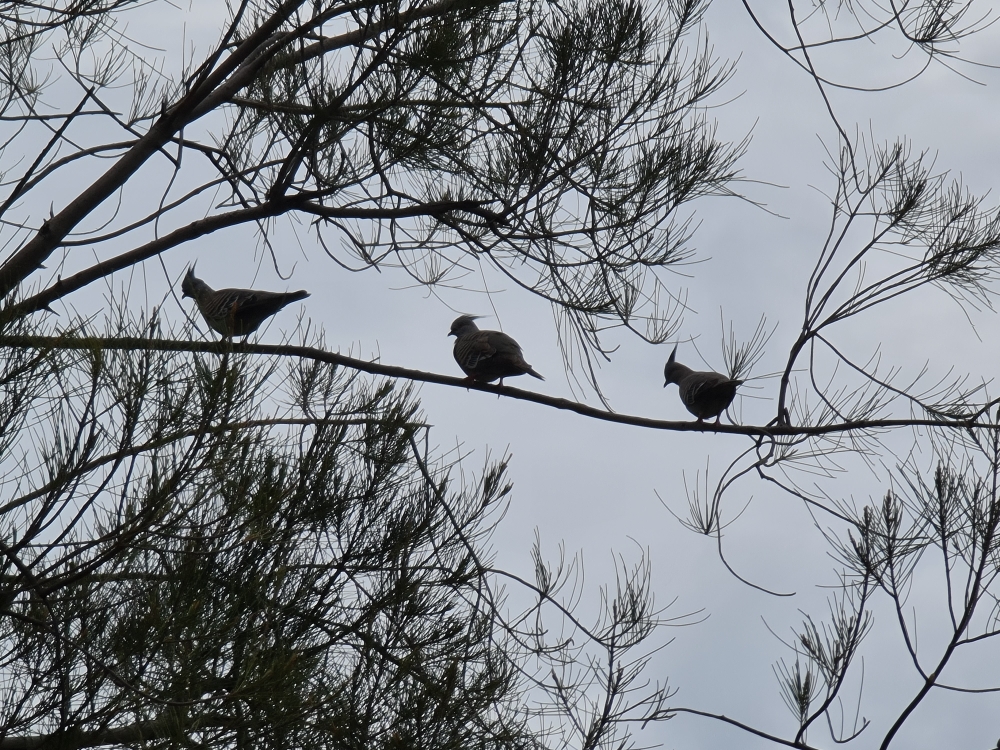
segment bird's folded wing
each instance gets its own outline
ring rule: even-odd
[[[523,355],[520,345],[512,338],[504,333],[496,331],[486,331],[489,335],[489,344],[494,353],[506,358],[512,358],[516,360],[523,360]]]
[[[290,302],[286,295],[279,293],[246,290],[248,291],[236,296],[232,303],[234,310],[246,316],[262,315],[267,316],[274,314]]]
[[[488,331],[481,331],[464,336],[461,342],[462,346],[462,359],[469,368],[475,368],[481,360],[487,359],[491,357],[496,353],[496,349],[491,343]]]
[[[241,308],[245,306],[248,298],[252,298],[253,296],[239,290],[223,290],[219,292],[215,302],[215,307],[221,312],[229,313],[235,308]]]

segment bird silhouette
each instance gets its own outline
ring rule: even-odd
[[[456,337],[453,353],[456,361],[471,381],[486,383],[499,379],[501,386],[504,378],[528,374],[541,380],[545,379],[524,360],[521,348],[515,340],[503,332],[479,329],[475,322],[478,316],[463,315],[452,323],[449,335]]]
[[[664,368],[665,387],[672,383],[678,384],[680,398],[689,412],[696,416],[699,423],[707,418],[716,417],[717,424],[722,413],[734,400],[737,388],[745,381],[732,379],[717,372],[700,372],[692,370],[686,366],[675,361],[676,344]]]
[[[310,296],[308,292],[301,290],[294,292],[276,292],[231,288],[214,290],[194,275],[193,264],[182,281],[183,296],[193,298],[204,319],[211,328],[226,337],[242,337],[254,332],[267,319],[289,304]]]

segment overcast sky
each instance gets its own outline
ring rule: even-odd
[[[685,515],[684,482],[693,487],[708,465],[714,476],[748,445],[744,439],[710,434],[671,434],[602,423],[540,406],[427,384],[418,389],[435,444],[444,451],[460,447],[473,471],[491,454],[511,453],[514,494],[494,544],[499,565],[531,577],[530,549],[536,533],[553,559],[560,543],[586,560],[586,596],[596,604],[599,584],[613,583],[614,555],[630,561],[649,555],[657,599],[672,615],[704,611],[707,621],[663,634],[675,641],[658,655],[648,676],[681,689],[674,702],[724,714],[788,737],[795,723],[780,700],[771,665],[790,654],[767,628],[788,639],[805,611],[822,619],[837,567],[803,504],[747,479],[730,494],[726,513],[731,520],[748,501],[747,509],[725,532],[726,557],[741,575],[769,589],[797,595],[781,599],[740,584],[721,564],[714,541],[686,531],[660,502]],[[748,338],[761,314],[778,327],[754,375],[773,373],[783,365],[802,316],[804,285],[827,232],[832,178],[824,165],[827,148],[836,148],[836,134],[812,81],[764,39],[736,0],[716,0],[706,22],[717,57],[736,62],[736,73],[713,110],[722,140],[753,136],[743,162],[744,192],[768,210],[734,199],[704,199],[694,205],[699,226],[691,242],[703,262],[686,267],[674,283],[689,294],[677,358],[695,368],[723,369],[720,319]],[[447,332],[457,312],[487,314],[483,327],[501,328],[521,342],[526,358],[547,380],[507,383],[566,398],[573,395],[561,364],[551,310],[486,271],[493,297],[453,290],[432,297],[399,272],[349,274],[326,258],[304,229],[275,236],[290,281],[280,280],[246,228],[206,237],[162,257],[173,281],[197,258],[199,273],[210,285],[310,290],[312,297],[280,314],[258,340],[273,344],[294,327],[297,309],[325,330],[329,348],[397,365],[458,375]],[[989,192],[1000,170],[996,134],[1000,113],[1000,75],[995,69],[962,65],[959,73],[935,65],[906,87],[883,93],[836,92],[834,103],[847,131],[871,133],[876,142],[907,136],[915,151],[930,150],[975,193]],[[915,375],[926,363],[933,374],[953,367],[988,381],[996,370],[997,316],[987,312],[973,316],[978,338],[954,302],[931,290],[893,304],[837,331],[837,343],[864,360],[880,346],[885,360]],[[1000,735],[1000,696],[936,694],[910,719],[894,747],[988,750]],[[666,419],[688,419],[674,387],[662,388],[662,367],[672,344],[655,347],[623,334],[611,339],[621,347],[599,373],[602,386],[616,411]],[[891,613],[880,599],[874,629],[864,648],[864,685],[861,713],[874,722],[870,736],[880,737],[917,686]],[[818,55],[820,67],[832,79],[859,86],[882,85],[905,78],[921,61],[915,54],[864,43]],[[774,747],[769,743],[704,719],[683,716],[640,732],[639,743],[683,750]],[[181,9],[157,2],[133,31],[175,42],[163,59],[166,70],[177,68],[179,41],[186,38],[198,60],[213,38],[205,3]],[[887,453],[882,473],[854,466],[825,489],[862,502],[885,494],[895,459]],[[746,423],[766,423],[774,414],[777,379],[760,379],[745,387],[732,413]],[[993,644],[947,674],[951,681],[980,686],[1000,684],[1000,646]],[[963,48],[966,58],[1000,65],[1000,29],[989,28]],[[150,306],[166,284],[158,261],[146,266]],[[930,653],[936,629],[932,618],[919,632]],[[780,38],[789,38],[780,14],[766,18]],[[941,601],[918,587],[913,605]],[[168,300],[163,314],[179,322],[183,311]]]

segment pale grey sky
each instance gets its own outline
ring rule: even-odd
[[[786,737],[793,733],[794,722],[780,700],[771,664],[791,655],[767,628],[788,639],[805,612],[823,619],[836,568],[812,518],[799,502],[752,478],[742,480],[726,502],[729,519],[752,500],[724,537],[727,559],[744,577],[773,590],[797,593],[788,599],[767,595],[738,582],[720,563],[714,541],[684,530],[659,501],[685,514],[684,481],[693,486],[708,466],[713,477],[748,445],[744,439],[721,435],[664,433],[602,423],[545,407],[427,384],[418,389],[435,443],[444,451],[459,446],[475,471],[489,454],[511,453],[514,494],[494,544],[499,565],[531,578],[530,550],[536,531],[552,558],[560,542],[586,560],[586,597],[596,604],[599,584],[612,583],[615,553],[630,561],[649,554],[658,604],[674,602],[667,615],[705,610],[706,622],[663,632],[675,641],[657,656],[647,675],[681,689],[673,702],[723,714]],[[778,327],[755,374],[773,373],[783,365],[802,315],[804,284],[826,235],[832,179],[824,165],[825,147],[836,148],[836,135],[812,80],[767,42],[735,0],[715,0],[706,25],[717,57],[736,61],[736,73],[713,110],[723,140],[753,136],[744,161],[745,193],[769,211],[734,199],[704,199],[694,204],[699,225],[692,242],[702,260],[676,276],[676,287],[689,292],[678,360],[701,368],[691,337],[714,369],[722,369],[720,316],[748,338],[761,314]],[[458,375],[447,333],[457,311],[492,315],[481,323],[512,334],[546,382],[507,382],[548,394],[573,396],[562,370],[550,308],[485,271],[493,296],[443,291],[450,308],[397,272],[349,274],[327,259],[303,225],[296,238],[284,228],[273,236],[289,281],[278,278],[247,227],[218,233],[166,254],[162,260],[174,281],[197,258],[199,273],[210,285],[310,290],[304,313],[325,331],[329,348],[397,365]],[[938,168],[952,170],[975,193],[989,192],[1000,169],[996,132],[1000,111],[1000,72],[966,65],[958,68],[974,82],[938,65],[907,86],[883,93],[835,92],[835,107],[849,133],[872,133],[876,142],[908,136],[915,151],[936,151]],[[973,316],[979,339],[956,305],[942,293],[926,289],[837,330],[837,343],[864,360],[880,346],[885,360],[914,375],[924,366],[941,375],[951,367],[989,381],[997,370],[998,317],[987,311]],[[906,750],[988,750],[1000,735],[1000,695],[935,694],[918,709],[893,746]],[[662,388],[662,368],[670,347],[653,347],[624,334],[611,339],[621,346],[599,375],[613,408],[622,412],[666,419],[688,419],[674,388]],[[891,611],[878,599],[874,629],[863,647],[864,683],[860,713],[874,723],[868,734],[879,739],[917,685]],[[162,40],[165,70],[177,70],[181,41],[193,42],[195,60],[209,47],[215,3],[197,3],[181,8],[150,4],[130,30]],[[772,744],[706,719],[684,716],[640,731],[639,743],[680,750],[772,748]],[[820,55],[823,72],[848,84],[877,85],[903,78],[919,61],[914,54],[895,60],[889,47],[864,43]],[[882,496],[893,480],[895,456],[886,453],[883,468],[870,470],[847,457],[847,472],[824,483],[825,491],[861,501]],[[960,661],[948,670],[949,680],[977,686],[1000,682],[1000,644],[984,644],[974,660]],[[776,379],[761,379],[744,389],[733,410],[743,422],[761,424],[773,418]],[[1000,28],[989,28],[964,48],[971,59],[1000,65]],[[281,313],[257,340],[271,343],[294,328],[297,305]],[[158,262],[150,262],[145,270],[150,306],[167,286]],[[772,29],[788,38],[781,5],[755,2]],[[913,593],[914,604],[938,601],[930,593],[939,582],[930,571]],[[930,653],[937,633],[932,617],[919,630]],[[72,300],[82,311],[102,305],[95,295]],[[894,450],[905,451],[912,442],[909,435],[892,437]],[[180,322],[183,312],[168,300],[163,315]],[[809,738],[831,747],[820,728]],[[919,460],[930,470],[934,458],[928,453]]]

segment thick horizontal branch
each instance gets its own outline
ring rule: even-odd
[[[292,199],[281,199],[250,208],[231,211],[194,221],[154,240],[117,256],[101,261],[69,277],[61,278],[44,290],[4,309],[0,315],[0,321],[14,320],[34,312],[47,309],[51,303],[87,285],[116,271],[123,270],[159,254],[170,248],[229,227],[278,216],[294,209],[296,205]]]
[[[503,224],[509,223],[506,214],[497,213],[486,208],[489,202],[470,200],[447,200],[445,201],[428,201],[409,206],[387,208],[337,207],[325,206],[319,203],[309,202],[301,205],[300,210],[320,217],[334,219],[398,219],[427,216],[438,217],[450,212],[463,212],[477,215],[487,220]]]
[[[47,309],[55,301],[86,286],[96,280],[149,259],[169,249],[203,236],[235,226],[279,216],[297,211],[326,218],[345,219],[399,219],[424,216],[440,216],[449,212],[467,212],[499,224],[506,223],[505,215],[491,211],[480,201],[434,201],[398,208],[350,208],[326,207],[305,198],[312,196],[294,196],[274,199],[253,207],[235,210],[193,221],[171,232],[122,254],[99,262],[71,276],[61,278],[42,291],[7,307],[0,314],[0,321],[14,320],[34,312]]]
[[[868,420],[803,426],[770,425],[766,426],[717,424],[709,422],[661,420],[612,412],[563,398],[549,396],[508,386],[477,383],[466,379],[363,360],[307,346],[252,344],[223,341],[214,342],[182,341],[128,337],[118,338],[23,336],[0,336],[0,346],[43,349],[154,351],[179,351],[221,354],[225,352],[299,358],[341,366],[375,375],[480,391],[576,413],[583,416],[609,422],[665,431],[717,433],[743,435],[756,438],[779,437],[803,437],[913,427],[997,430],[1000,425],[969,420],[897,419]]]

